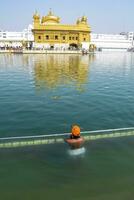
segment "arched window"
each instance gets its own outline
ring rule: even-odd
[[[46,35],[46,40],[49,40],[49,35]]]

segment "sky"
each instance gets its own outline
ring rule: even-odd
[[[26,28],[27,28],[29,24],[32,24],[33,18],[32,20],[33,13],[37,10],[41,16],[47,14],[50,8],[51,8],[55,15],[61,17],[61,22],[63,23],[72,24],[76,23],[77,18],[83,16],[81,15],[85,15],[88,17],[88,21],[91,27],[92,33],[118,33],[123,32],[134,31],[134,0],[77,0],[0,0],[0,30],[15,31],[21,31]]]

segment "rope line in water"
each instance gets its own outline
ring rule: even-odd
[[[18,139],[16,140],[23,139],[27,139],[42,138],[56,137],[63,136],[67,136],[71,134],[69,133],[63,133],[59,134],[54,134],[40,135],[26,136],[22,136],[6,137],[0,138],[0,142],[2,140],[14,140]],[[83,134],[91,134],[98,133],[102,133],[109,132],[107,133],[118,131],[123,131],[134,130],[134,127],[128,127],[130,128],[126,128],[110,129],[102,130],[88,131],[84,131],[80,133]]]
[[[64,137],[70,135],[70,133],[64,133],[62,134],[57,134],[45,135],[27,136],[9,137],[0,138],[0,148],[12,148],[28,146],[41,145],[51,144],[58,143],[63,143],[64,141]],[[111,138],[121,137],[128,136],[134,136],[134,127],[129,127],[131,128],[123,128],[113,129],[101,130],[89,131],[85,131],[81,132],[81,133],[86,141],[102,139]]]

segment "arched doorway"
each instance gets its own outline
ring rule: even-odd
[[[54,50],[54,45],[50,45],[50,50]]]
[[[78,49],[78,45],[76,43],[72,43],[69,45],[69,49],[74,50]]]

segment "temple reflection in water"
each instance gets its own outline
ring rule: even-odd
[[[94,59],[94,55],[87,56],[65,55],[55,55],[39,56],[39,55],[35,57],[34,61],[35,67],[34,66],[35,74],[35,83],[37,88],[40,89],[45,87],[50,89],[61,86],[70,85],[74,85],[78,88],[80,88],[83,84],[87,82],[89,74],[90,62]]]
[[[62,55],[57,54],[45,55],[41,54],[31,55],[10,55],[6,54],[1,56],[1,64],[3,64],[3,66],[6,66],[6,70],[14,70],[21,71],[29,72],[37,90],[48,89],[54,89],[60,87],[62,87],[75,86],[77,90],[82,89],[89,79],[89,75],[90,65],[92,62],[96,57],[96,55],[87,55],[81,56],[83,55],[60,54]],[[0,70],[5,70],[1,68]]]

